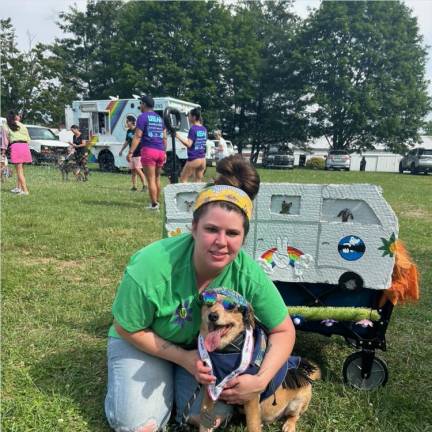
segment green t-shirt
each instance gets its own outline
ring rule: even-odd
[[[156,242],[142,249],[131,258],[118,289],[112,309],[114,318],[121,327],[130,332],[149,328],[162,338],[178,344],[188,345],[194,342],[199,332],[201,319],[199,297],[192,260],[194,241],[190,233],[164,239]],[[245,297],[252,305],[256,316],[265,327],[272,329],[281,323],[287,315],[287,308],[276,287],[254,260],[241,249],[235,260],[229,265],[210,283],[209,288],[223,287],[235,290]],[[108,336],[119,337],[112,325]]]

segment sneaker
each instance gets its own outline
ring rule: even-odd
[[[158,203],[155,205],[150,204],[150,205],[146,207],[146,209],[151,210],[156,210],[158,211],[160,207],[159,203]]]
[[[132,191],[137,191],[137,188],[135,187],[133,187],[129,190]]]
[[[21,192],[21,188],[16,187],[12,189],[11,188],[10,192],[15,193],[16,193],[16,194]]]
[[[29,195],[29,192],[27,192],[20,190],[20,191],[15,194],[17,195],[21,195],[19,196],[24,195]]]
[[[143,186],[141,190],[141,192],[147,192],[148,189],[147,186]]]

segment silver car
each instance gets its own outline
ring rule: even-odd
[[[325,163],[325,169],[328,170],[335,169],[339,169],[349,171],[351,164],[351,157],[346,150],[331,150],[328,154]]]
[[[413,175],[422,172],[425,174],[432,171],[432,149],[417,148],[412,150],[411,150],[400,160],[399,167],[399,172],[402,173],[405,171],[410,171]]]

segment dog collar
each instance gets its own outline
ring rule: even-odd
[[[251,328],[245,330],[246,331],[244,344],[241,356],[241,362],[237,369],[236,369],[229,374],[218,384],[209,384],[207,387],[209,395],[213,401],[216,401],[219,397],[228,381],[241,374],[247,369],[251,361],[253,352],[253,333]],[[206,349],[202,335],[199,335],[198,342],[198,349],[201,360],[211,369],[211,373],[213,376],[213,366],[209,355]]]

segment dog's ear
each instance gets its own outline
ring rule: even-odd
[[[243,321],[246,328],[252,328],[252,330],[255,326],[255,323],[254,312],[252,307],[249,303],[248,307],[242,306],[240,306],[240,309],[243,315]]]

